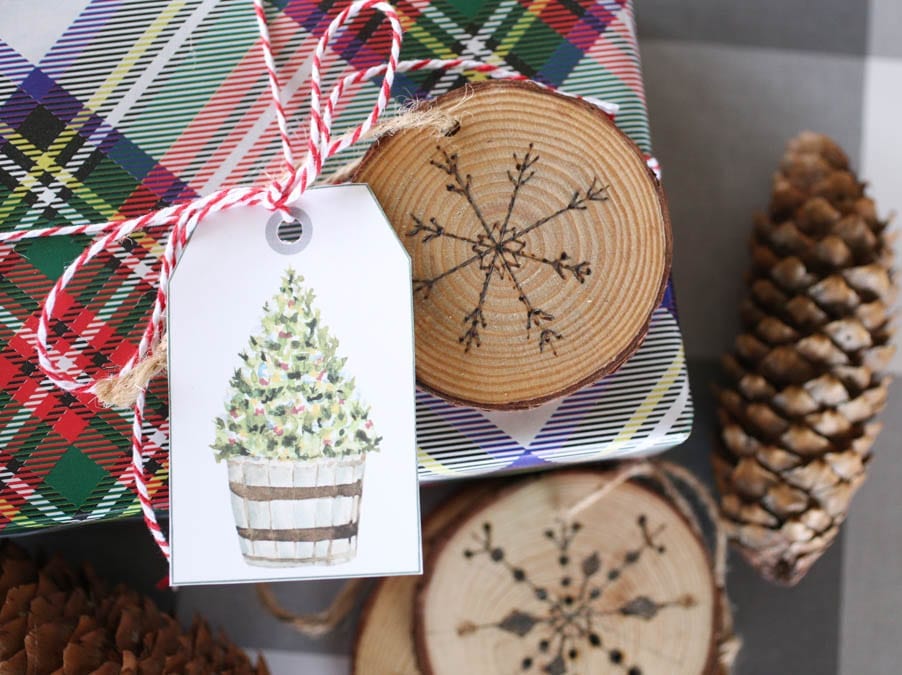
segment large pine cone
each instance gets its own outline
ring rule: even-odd
[[[881,426],[873,419],[886,402],[888,379],[882,374],[891,356],[889,308],[894,292],[891,246],[885,234],[886,222],[878,219],[873,201],[864,195],[864,186],[852,172],[845,153],[828,137],[806,131],[790,142],[774,181],[769,213],[758,217],[751,240],[752,267],[748,278],[749,292],[741,307],[742,334],[736,340],[735,353],[723,359],[730,384],[718,393],[722,444],[713,459],[722,499],[722,509],[736,544],[751,564],[770,580],[791,585],[799,581],[835,538],[846,515],[850,499],[863,481],[871,447]]]
[[[255,667],[245,653],[223,636],[214,637],[205,622],[197,618],[189,631],[184,631],[175,619],[159,610],[151,600],[121,586],[111,591],[87,569],[76,574],[59,557],[40,568],[19,548],[7,541],[0,545],[0,675],[159,675],[171,673],[194,675],[217,673],[236,675],[268,675],[268,669],[262,659]]]

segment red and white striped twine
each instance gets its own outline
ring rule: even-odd
[[[357,142],[375,126],[388,104],[395,73],[428,70],[480,72],[494,78],[509,79],[527,79],[507,66],[465,59],[398,61],[404,32],[395,9],[385,0],[358,0],[338,14],[318,41],[312,57],[309,112],[310,118],[305,157],[299,166],[295,164],[268,27],[262,0],[253,0],[262,51],[281,142],[285,173],[267,186],[224,188],[189,202],[175,204],[138,217],[99,224],[57,226],[40,229],[24,229],[0,233],[0,245],[14,244],[29,239],[54,236],[97,235],[97,239],[70,264],[56,282],[44,301],[38,323],[35,346],[39,366],[49,381],[65,391],[95,395],[98,381],[83,372],[72,372],[66,361],[53,357],[48,342],[49,326],[61,294],[75,276],[96,256],[134,232],[160,228],[169,229],[170,235],[161,258],[155,298],[150,317],[135,352],[116,375],[121,376],[129,372],[158,345],[163,335],[170,277],[183,250],[197,225],[210,215],[236,207],[260,206],[287,214],[289,209],[318,178],[327,159]],[[321,88],[323,58],[335,35],[364,10],[377,10],[388,20],[393,34],[387,62],[347,76],[338,81],[324,99]],[[153,510],[144,469],[144,411],[145,395],[142,390],[133,407],[131,473],[146,524],[166,559],[170,557],[169,545]],[[353,129],[334,140],[331,132],[334,113],[347,88],[379,76],[382,80],[377,100],[366,119]],[[617,110],[617,105],[586,98],[613,117]]]

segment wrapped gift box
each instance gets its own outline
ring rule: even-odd
[[[129,216],[226,186],[263,179],[279,171],[279,144],[252,10],[248,0],[125,0],[115,3],[85,0],[48,12],[48,4],[18,9],[20,30],[0,26],[0,225],[4,230],[101,221]],[[0,524],[3,533],[138,513],[129,470],[131,412],[100,408],[93,399],[61,392],[41,376],[32,347],[41,302],[63,268],[88,244],[84,237],[56,237],[0,247]],[[529,411],[489,413],[450,405],[426,393],[417,393],[420,474],[423,481],[656,452],[681,443],[691,431],[692,409],[682,344],[672,293],[669,289],[642,347],[618,372],[572,395]],[[631,4],[626,0],[574,0],[567,3],[523,0],[405,0],[396,3],[406,31],[402,58],[465,56],[508,65],[541,82],[620,104],[617,122],[647,154],[650,144]],[[95,374],[114,370],[130,356],[146,318],[163,241],[154,234],[138,234],[102,256],[62,294],[60,318],[50,327],[54,349],[75,368]],[[311,52],[319,36],[344,3],[281,0],[268,6],[276,59],[285,87],[286,106],[301,148]],[[390,34],[377,18],[365,15],[341,35],[326,62],[328,84],[353,71],[383,62]],[[148,392],[145,459],[154,503],[163,510],[168,504],[166,381],[159,377]],[[442,92],[468,81],[461,75],[428,72],[398,76],[394,93],[399,101]],[[377,84],[365,83],[337,111],[346,126],[363,115],[374,101]]]

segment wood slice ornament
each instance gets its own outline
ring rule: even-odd
[[[588,470],[550,473],[512,486],[446,531],[429,561],[417,605],[416,641],[421,671],[430,674],[550,673],[562,674],[688,675],[728,672],[724,635],[729,632],[729,609],[721,597],[706,549],[696,531],[668,499],[633,481],[613,481],[610,474]]]
[[[639,150],[597,106],[526,82],[500,81],[467,86],[422,104],[418,110],[445,112],[456,121],[452,130],[439,138],[432,129],[411,127],[382,136],[370,149],[351,178],[370,185],[413,260],[417,379],[421,386],[452,402],[492,409],[526,408],[559,397],[612,372],[639,347],[665,288],[671,261],[670,223],[662,190]]]

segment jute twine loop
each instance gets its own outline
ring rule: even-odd
[[[643,479],[653,484],[668,498],[699,538],[705,542],[705,534],[699,513],[706,519],[713,530],[713,575],[720,609],[721,623],[717,640],[718,660],[721,675],[730,673],[741,646],[741,640],[734,633],[732,613],[726,591],[727,536],[717,506],[708,489],[687,469],[667,461],[649,461],[645,460],[622,464],[608,474],[603,475],[603,480],[596,489],[571,507],[561,511],[559,517],[569,523],[580,513],[608,495],[629,480]],[[316,614],[302,615],[289,612],[278,603],[269,585],[260,584],[256,587],[263,606],[274,616],[307,637],[320,637],[333,631],[355,606],[363,590],[365,580],[355,578],[345,584],[327,609]],[[694,508],[688,496],[698,504]]]
[[[109,408],[118,407],[126,408],[133,407],[138,397],[148,386],[151,380],[167,370],[167,343],[165,334],[162,339],[152,351],[144,358],[136,363],[133,369],[122,374],[116,374],[98,382],[95,386],[95,394],[98,401],[104,406]]]
[[[261,583],[256,586],[259,599],[265,608],[276,618],[307,637],[318,638],[331,633],[356,605],[363,591],[366,579],[351,579],[344,584],[330,605],[321,612],[310,614],[294,614],[283,607],[277,599],[270,585]]]

